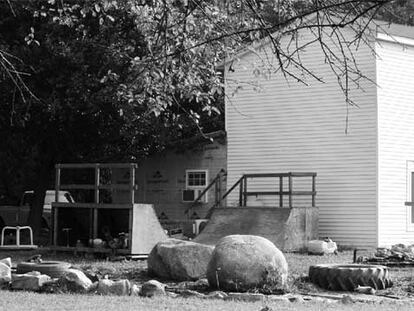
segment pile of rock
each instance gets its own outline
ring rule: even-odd
[[[66,269],[51,269],[50,265],[47,269],[38,263],[32,266],[43,272],[37,271],[29,271],[24,273],[12,273],[12,265],[11,258],[0,259],[0,288],[4,289],[62,293],[66,292],[77,293],[94,293],[102,295],[116,295],[153,296],[156,291],[152,285],[158,281],[149,281],[141,286],[131,283],[128,279],[115,280],[111,280],[107,278],[97,279],[93,282],[84,272],[78,269],[70,268],[69,264],[58,265],[54,262],[54,267],[69,267]],[[160,292],[164,292],[164,285],[158,282],[156,287]],[[29,269],[30,263],[23,263],[21,270]],[[44,274],[44,271],[52,271],[51,275]],[[46,267],[48,262],[44,262]],[[19,272],[19,264],[17,271]]]
[[[369,258],[361,256],[357,258],[357,262],[364,263],[379,264],[392,266],[395,265],[407,265],[411,266],[414,265],[414,245],[397,244],[387,248],[383,247],[377,248],[375,254]]]
[[[106,276],[100,277],[88,270],[83,271],[72,267],[68,263],[50,262],[24,262],[17,265],[16,273],[12,273],[12,265],[10,257],[0,260],[0,287],[6,289],[61,293],[69,292],[74,293],[93,293],[101,295],[126,295],[149,297],[164,295],[187,297],[192,296],[200,298],[237,299],[244,299],[248,295],[252,300],[262,299],[263,295],[254,294],[239,295],[230,292],[243,292],[252,291],[266,293],[278,293],[285,290],[288,270],[287,263],[281,251],[270,241],[262,237],[242,235],[232,235],[221,239],[215,247],[182,240],[171,239],[158,243],[151,252],[148,259],[148,273],[164,280],[175,281],[167,285],[155,280],[151,280],[141,284],[135,284],[126,279],[111,280]]]

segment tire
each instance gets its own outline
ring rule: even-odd
[[[30,272],[35,271],[48,275],[53,278],[58,278],[64,275],[71,266],[71,264],[65,262],[51,261],[42,261],[44,262],[36,263],[28,262],[24,262],[17,264],[17,274],[22,274]]]
[[[369,286],[375,289],[375,290],[384,289],[392,286],[392,282],[389,276],[389,272],[387,267],[378,265],[368,265],[352,264],[346,265],[324,264],[319,264],[321,265],[310,266],[309,271],[309,278],[311,282],[325,289],[339,291],[354,291],[359,286]]]

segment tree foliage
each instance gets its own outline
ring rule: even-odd
[[[294,40],[300,29],[311,29],[325,54],[343,89],[347,104],[353,104],[347,96],[350,73],[356,74],[351,82],[357,83],[363,74],[347,53],[334,53],[327,48],[326,40],[333,40],[346,50],[350,44],[365,43],[368,26],[375,16],[394,21],[412,22],[412,1],[372,0],[235,0],[231,1],[199,0],[100,0],[82,1],[0,0],[0,162],[8,176],[17,184],[26,174],[27,185],[36,185],[40,194],[48,187],[55,163],[81,161],[136,161],[161,148],[166,141],[217,129],[223,126],[223,78],[221,66],[247,46],[259,40],[269,40],[278,61],[273,70],[304,83],[301,75],[307,75],[317,80],[322,80],[301,63],[300,56],[306,45],[287,51],[281,43],[281,38],[287,36]],[[42,194],[35,197],[37,207],[30,217],[38,227],[41,212]],[[354,37],[347,41],[340,35],[344,26],[353,29]]]

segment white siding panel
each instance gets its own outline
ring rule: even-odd
[[[356,89],[350,92],[353,99],[360,107],[349,107],[349,133],[345,134],[347,110],[344,96],[338,86],[336,78],[326,63],[318,45],[314,44],[307,47],[302,59],[305,65],[323,78],[325,83],[320,83],[308,78],[308,86],[292,80],[287,81],[280,73],[274,73],[269,77],[253,77],[251,63],[260,61],[254,53],[243,55],[240,61],[232,64],[232,71],[226,73],[226,126],[228,138],[228,189],[243,173],[317,172],[317,193],[316,202],[320,213],[319,232],[321,237],[330,237],[343,245],[377,245],[377,127],[376,88],[371,82],[362,81],[364,91]],[[360,68],[366,75],[375,78],[375,61],[369,48],[361,46],[356,53]],[[261,188],[274,189],[278,186],[275,182],[271,184],[260,184]],[[237,190],[229,199],[229,204],[237,204]],[[267,198],[263,198],[264,204],[277,206]],[[260,91],[255,91],[253,85],[260,85]],[[259,51],[259,55],[264,55],[264,51]]]
[[[389,245],[397,243],[414,243],[414,232],[407,230],[407,209],[404,203],[407,197],[406,172],[407,161],[414,161],[414,46],[403,46],[397,43],[380,41],[376,48],[378,55],[377,65],[379,121],[379,245]]]

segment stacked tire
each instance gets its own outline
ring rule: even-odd
[[[370,265],[352,264],[346,265],[324,264],[310,266],[309,271],[309,278],[311,282],[325,289],[337,291],[354,291],[359,286],[369,286],[377,290],[384,289],[392,286],[392,282],[389,276],[389,272],[387,267],[378,265]]]

